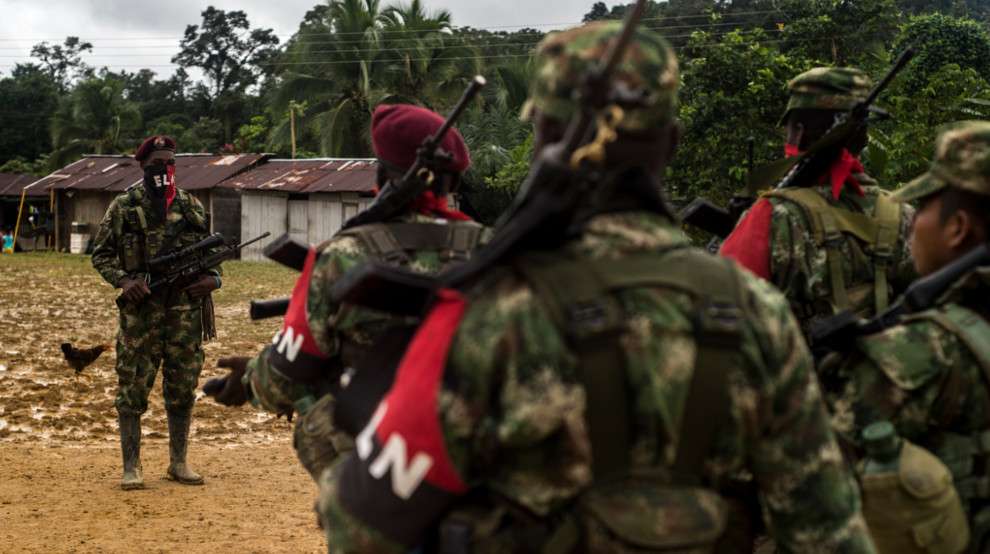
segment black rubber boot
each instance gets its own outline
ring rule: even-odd
[[[118,419],[123,463],[123,475],[121,481],[121,489],[126,490],[144,489],[144,485],[140,457],[140,449],[141,433],[140,416],[134,415],[118,415]]]
[[[170,464],[167,471],[166,478],[188,485],[204,485],[204,478],[190,469],[186,462],[187,444],[191,421],[190,413],[180,414],[167,411],[169,434],[169,442]]]

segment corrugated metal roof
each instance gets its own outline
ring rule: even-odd
[[[32,175],[12,173],[0,173],[0,196],[20,196],[23,189],[28,185],[36,181],[38,178]],[[42,196],[48,193],[43,190],[38,190],[36,187],[28,188],[27,194],[30,196]]]
[[[375,187],[377,167],[377,161],[373,159],[308,159],[306,160],[270,160],[248,171],[238,175],[222,183],[220,187],[244,190],[274,190],[298,193],[343,192],[372,193]]]
[[[143,178],[143,172],[138,164],[132,157],[123,155],[103,156],[89,155],[49,175],[28,190],[39,191],[43,194],[52,188],[57,189],[98,190],[116,192],[122,191]],[[213,188],[226,179],[256,164],[266,157],[262,154],[208,155],[191,154],[178,154],[176,158],[176,179],[179,186],[186,190],[196,190]]]

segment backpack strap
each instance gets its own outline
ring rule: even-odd
[[[341,235],[357,237],[376,258],[395,265],[403,265],[412,262],[408,252],[425,251],[440,251],[449,261],[465,261],[480,241],[483,228],[479,225],[393,222],[364,225],[341,231]]]
[[[873,242],[874,272],[874,293],[876,313],[881,313],[888,307],[890,294],[890,290],[887,278],[888,266],[893,257],[899,233],[902,205],[892,199],[888,191],[880,191],[877,198],[874,214],[877,232]]]
[[[372,224],[354,227],[340,232],[338,236],[351,236],[357,238],[371,253],[373,257],[393,265],[407,265],[411,260],[409,256],[398,241],[395,235],[387,224]]]
[[[737,271],[730,261],[687,248],[679,248],[663,254],[649,253],[615,259],[580,260],[528,255],[517,260],[516,266],[544,304],[552,318],[568,339],[579,360],[581,379],[587,395],[587,418],[592,449],[594,480],[598,482],[625,474],[628,469],[631,438],[630,409],[625,350],[619,340],[626,329],[627,315],[617,294],[621,290],[639,287],[672,288],[687,292],[695,299],[694,326],[697,348],[695,368],[682,416],[674,470],[676,476],[697,481],[703,468],[702,463],[709,451],[717,426],[724,423],[729,414],[727,370],[735,364],[741,335],[740,326],[741,295]],[[677,421],[667,421],[672,436]]]
[[[990,323],[978,313],[959,304],[952,303],[936,309],[923,312],[917,316],[905,318],[905,322],[917,319],[929,319],[959,338],[975,357],[980,365],[986,381],[986,385],[990,388]]]
[[[842,267],[842,253],[840,248],[844,234],[849,234],[870,246],[872,251],[880,253],[884,261],[874,264],[874,285],[875,303],[877,307],[887,305],[889,290],[886,278],[886,263],[892,255],[899,227],[900,207],[888,199],[882,202],[879,195],[874,216],[852,211],[832,205],[814,188],[803,187],[769,191],[764,197],[778,198],[792,202],[801,208],[810,224],[817,246],[826,250],[833,304],[837,310],[853,309]],[[882,217],[884,226],[877,220]]]

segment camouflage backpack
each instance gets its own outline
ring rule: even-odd
[[[969,516],[972,539],[970,552],[983,552],[985,548],[990,548],[990,469],[987,462],[990,457],[990,429],[986,429],[974,436],[946,433],[934,453],[946,464],[951,472],[956,488]],[[990,386],[990,323],[977,312],[959,304],[953,303],[909,317],[906,321],[926,320],[932,322],[957,337],[976,358],[986,378],[987,386]],[[952,403],[952,399],[946,399],[946,403]]]
[[[560,253],[526,254],[512,264],[533,289],[574,351],[587,399],[586,419],[592,453],[593,484],[562,512],[534,520],[532,514],[514,518],[500,530],[474,525],[467,534],[483,537],[475,552],[504,551],[507,544],[518,544],[520,534],[529,550],[552,554],[570,552],[580,545],[587,551],[690,553],[712,552],[728,533],[727,524],[732,504],[704,481],[702,470],[717,428],[730,418],[727,368],[737,365],[743,315],[739,270],[726,260],[680,246],[664,253],[650,252],[618,259],[592,260],[568,257]],[[680,420],[680,441],[672,467],[631,468],[630,454],[632,431],[625,354],[620,338],[629,316],[617,293],[630,288],[678,289],[693,298],[694,335],[699,346],[689,392],[680,418],[666,422],[672,430]],[[467,516],[454,511],[441,527],[441,537],[458,534],[450,531]],[[740,540],[750,549],[752,536]],[[499,534],[515,534],[515,539],[500,538]]]

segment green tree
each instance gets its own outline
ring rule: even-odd
[[[918,91],[930,85],[931,76],[941,71],[946,64],[955,64],[962,68],[973,68],[984,80],[990,80],[990,33],[986,30],[985,25],[970,19],[959,18],[938,14],[914,16],[904,27],[894,43],[894,50],[900,50],[911,44],[918,52],[909,67],[905,70],[903,79],[907,84],[906,92]]]
[[[224,124],[215,118],[201,117],[191,126],[185,129],[176,139],[184,152],[203,153],[218,153],[225,144],[224,129]]]
[[[279,120],[272,134],[272,146],[282,152],[290,141],[288,110],[289,102],[307,102],[308,110],[296,122],[301,145],[331,156],[367,156],[371,153],[368,130],[371,112],[378,104],[401,102],[417,103],[441,109],[461,90],[466,79],[470,78],[477,66],[460,58],[457,48],[447,49],[449,14],[443,11],[426,13],[418,1],[406,6],[394,6],[381,10],[378,0],[332,0],[327,10],[309,13],[283,59],[282,84],[273,96],[272,113],[278,114]]]
[[[272,71],[271,65],[276,53],[275,47],[280,41],[271,29],[252,29],[245,13],[239,10],[229,11],[220,10],[210,6],[201,13],[203,19],[201,25],[188,25],[180,44],[181,51],[171,60],[184,68],[199,67],[206,76],[209,86],[205,90],[216,116],[223,121],[225,141],[230,142],[239,116],[245,107],[245,93],[248,88],[258,83],[260,77]]]
[[[68,36],[62,45],[42,42],[33,46],[31,52],[32,57],[39,59],[52,80],[57,83],[61,91],[67,90],[73,78],[85,76],[89,73],[90,69],[82,60],[82,53],[91,52],[93,47],[92,43],[81,41],[78,37]]]
[[[13,70],[10,77],[0,79],[0,103],[3,107],[0,111],[0,127],[4,132],[0,134],[0,160],[19,158],[32,161],[51,150],[52,145],[49,127],[51,117],[58,104],[59,86],[46,70],[35,64],[18,64]]]
[[[949,63],[943,66],[929,76],[927,83],[921,87],[906,81],[895,83],[887,96],[887,102],[896,118],[873,129],[871,133],[871,141],[865,156],[871,170],[881,182],[892,186],[915,177],[927,169],[933,154],[933,144],[939,127],[950,122],[966,119],[987,119],[986,111],[978,109],[981,104],[990,104],[990,84],[975,69]]]
[[[132,146],[140,138],[137,134],[141,126],[140,112],[136,104],[125,99],[123,93],[124,83],[115,77],[95,78],[80,82],[60,104],[53,117],[50,125],[54,150],[49,159],[51,169],[61,167],[87,153],[102,154],[119,153]]]
[[[763,31],[733,31],[722,37],[710,33],[696,32],[684,50],[680,117],[685,127],[682,145],[671,167],[667,186],[673,197],[690,198],[697,196],[714,197],[722,201],[744,187],[748,166],[748,144],[752,139],[757,166],[782,157],[782,138],[777,125],[788,99],[786,84],[789,79],[813,65],[813,60],[792,57],[777,50]]]

